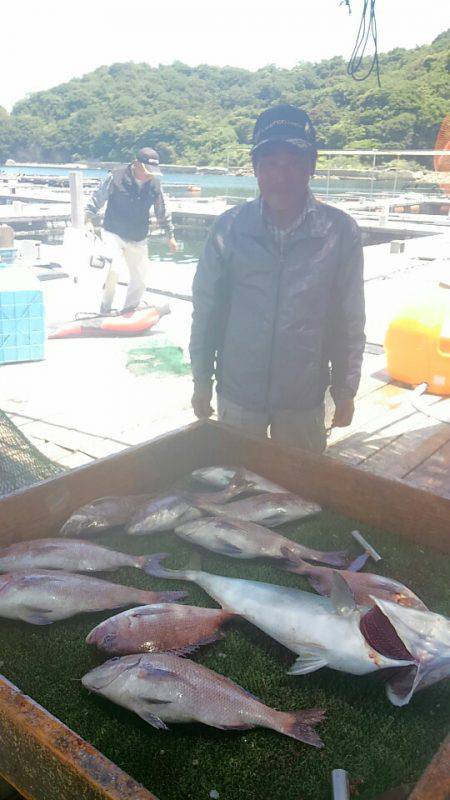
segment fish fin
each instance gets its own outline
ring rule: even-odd
[[[286,520],[280,519],[280,515],[272,515],[274,516],[264,518],[259,524],[260,524],[267,527],[274,527],[282,524]]]
[[[283,727],[282,732],[298,740],[310,745],[320,748],[324,747],[323,743],[313,726],[322,721],[326,713],[324,709],[314,708],[285,715],[289,718],[285,727]]]
[[[421,679],[421,671],[419,666],[412,664],[410,666],[399,669],[397,674],[387,682],[386,689],[387,696],[391,703],[397,706],[403,706],[408,704]]]
[[[149,709],[145,708],[145,703],[148,702],[147,698],[139,698],[144,705],[144,709],[138,702],[133,708],[133,711],[146,722],[151,725],[155,728],[161,730],[169,730],[168,726],[164,723],[162,719],[155,714]],[[155,703],[161,704],[165,701],[155,700]]]
[[[328,664],[327,658],[325,657],[326,649],[318,645],[307,643],[303,652],[296,660],[289,670],[287,674],[292,675],[301,675],[310,673],[320,669]]]
[[[157,604],[157,608],[156,606],[151,604],[149,605],[141,606],[131,610],[133,615],[131,616],[136,617],[160,615],[165,613],[169,613],[171,610],[169,606],[165,607],[164,608],[164,604]]]
[[[349,571],[353,572],[357,572],[361,570],[365,565],[370,557],[368,553],[365,552],[353,560],[346,568]]]
[[[240,556],[243,552],[241,548],[228,542],[226,539],[220,538],[216,538],[216,541],[220,549],[220,552],[225,555],[236,556]]]
[[[330,596],[331,602],[337,614],[341,616],[347,616],[353,612],[356,608],[356,603],[355,598],[348,584],[339,571],[333,571],[332,578],[332,583]]]
[[[326,585],[323,580],[322,576],[318,575],[306,575],[308,582],[313,589],[319,594],[323,596],[328,596],[329,592],[328,593],[326,589]]]
[[[21,618],[22,620],[35,625],[49,625],[54,621],[53,617],[54,609],[49,609],[31,606],[24,606]]]
[[[168,602],[180,600],[185,598],[189,595],[187,592],[179,590],[172,591],[165,591],[155,592],[152,594],[156,595],[156,602],[160,603],[164,602]]]
[[[181,570],[174,570],[166,568],[160,563],[164,559],[170,555],[167,553],[160,553],[156,554],[153,554],[147,561],[143,568],[145,573],[154,577],[175,578],[183,576],[185,571]]]
[[[344,551],[317,551],[318,555],[314,559],[314,561],[320,561],[327,565],[342,568],[347,566],[350,555],[348,551],[342,550]],[[312,558],[304,557],[308,560],[313,560]]]
[[[143,662],[139,662],[139,672],[143,678],[150,677],[155,680],[160,679],[174,679],[179,680],[180,678],[177,674],[170,670],[156,667],[149,663]],[[140,700],[145,700],[145,697],[141,697]]]
[[[190,654],[196,651],[201,647],[215,642],[225,637],[225,634],[220,631],[216,633],[209,636],[204,637],[196,642],[186,646],[162,651],[165,653],[174,655],[183,656]]]

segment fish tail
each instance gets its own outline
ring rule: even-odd
[[[316,551],[318,557],[313,559],[326,564],[337,567],[345,567],[349,562],[350,555],[348,551]]]
[[[190,578],[190,570],[176,570],[165,568],[160,562],[170,554],[164,553],[159,553],[148,557],[142,567],[145,573],[154,577],[174,579],[189,580]]]
[[[286,713],[280,714],[280,720],[281,724],[278,730],[286,735],[310,745],[320,748],[324,747],[323,743],[315,729],[314,726],[322,721],[326,713],[324,709],[316,708],[290,713]]]

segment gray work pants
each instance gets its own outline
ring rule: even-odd
[[[326,449],[325,408],[324,403],[317,407],[306,411],[284,410],[267,412],[245,409],[218,395],[217,399],[218,413],[218,419],[228,425],[242,429],[246,433],[266,438],[270,427],[270,438],[274,441],[281,444],[301,448],[317,453],[321,453]]]

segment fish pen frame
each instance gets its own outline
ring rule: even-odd
[[[120,494],[158,493],[193,470],[211,465],[243,466],[334,511],[446,552],[450,551],[450,499],[410,486],[402,481],[387,479],[329,458],[281,446],[271,442],[249,437],[220,423],[206,421],[196,423],[143,444],[19,491],[0,500],[0,545],[4,547],[16,542],[56,535],[73,510],[99,497]],[[70,729],[0,675],[0,775],[29,800],[156,800],[152,794]],[[450,796],[450,736],[447,736],[410,795],[408,800],[444,800]]]

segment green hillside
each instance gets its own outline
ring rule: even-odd
[[[229,67],[222,68],[204,65],[193,68],[179,62],[154,68],[144,63],[120,63],[101,67],[81,78],[32,95],[17,103],[9,116],[0,106],[0,162],[7,158],[56,162],[75,160],[127,160],[138,146],[150,144],[159,149],[162,161],[204,164],[222,164],[229,157],[231,163],[246,163],[246,151],[255,117],[264,107],[279,102],[291,102],[307,108],[318,128],[321,148],[432,148],[441,122],[450,108],[450,30],[446,30],[430,45],[408,50],[398,48],[380,57],[382,87],[378,88],[374,76],[362,83],[355,82],[346,74],[346,62],[340,57],[315,63],[300,63],[290,71],[271,65],[255,72]]]

